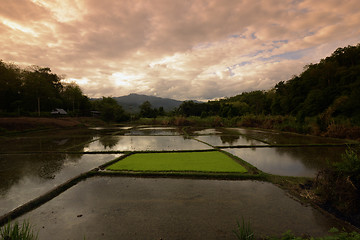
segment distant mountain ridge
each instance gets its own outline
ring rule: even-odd
[[[123,108],[126,111],[134,113],[139,112],[139,106],[146,101],[148,101],[151,103],[152,107],[156,108],[163,107],[165,111],[170,111],[180,106],[183,101],[176,100],[168,98],[164,98],[153,96],[144,95],[132,93],[131,94],[124,96],[117,97],[113,97]]]

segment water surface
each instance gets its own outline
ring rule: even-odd
[[[279,235],[290,229],[296,234],[300,235],[305,233],[317,236],[326,234],[331,227],[342,228],[336,221],[323,215],[314,209],[303,205],[288,197],[285,192],[271,184],[251,181],[230,181],[208,180],[136,178],[119,177],[115,178],[96,177],[82,182],[45,204],[22,217],[22,219],[28,219],[39,228],[39,239],[111,239],[236,239],[233,231],[236,227],[236,222],[241,219],[250,220],[254,230],[258,235]]]
[[[194,138],[207,143],[213,146],[251,146],[266,145],[268,144],[253,139],[242,135],[204,135],[200,136],[195,136]]]
[[[237,130],[241,134],[245,135],[251,138],[257,139],[272,144],[341,144],[349,142],[343,139],[338,139],[321,137],[304,135],[292,133],[277,132],[273,131],[259,130],[250,129],[236,128],[230,128],[233,130]]]
[[[159,136],[177,136],[182,134],[181,130],[177,128],[173,127],[141,127],[143,128],[136,127],[138,128],[134,128],[125,133],[124,135],[141,136],[152,136],[150,135]]]
[[[66,154],[51,153],[47,154],[0,154],[0,215],[7,213],[18,206],[27,202],[41,195],[55,187],[80,174],[88,171],[116,158],[121,156],[121,154],[108,154],[104,155],[98,154],[89,154],[85,155],[77,154]]]
[[[333,163],[341,160],[341,156],[345,151],[345,147],[286,147],[279,148],[274,147],[272,148],[249,148],[223,149],[253,165],[264,172],[278,175],[291,176],[315,177],[318,171],[328,166],[328,163]]]
[[[30,133],[7,137],[0,138],[0,152],[4,153],[8,153],[29,152],[38,152],[61,151],[65,151],[71,148],[77,151],[82,151],[84,144],[94,139],[98,138],[103,135],[98,132],[93,130],[83,129],[79,129],[75,130],[61,130],[43,131],[34,133]]]
[[[104,137],[96,141],[90,143],[83,149],[88,152],[95,151],[151,151],[149,150],[157,151],[168,150],[166,151],[179,150],[189,150],[208,149],[212,149],[208,145],[204,144],[192,139],[181,136],[107,136],[109,137]]]

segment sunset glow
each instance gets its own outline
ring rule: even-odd
[[[36,65],[44,67],[50,67],[53,72],[66,77],[66,81],[76,81],[88,97],[119,96],[135,93],[174,98],[180,100],[191,99],[204,100],[236,95],[246,91],[271,89],[277,82],[286,80],[301,72],[306,64],[318,62],[322,58],[328,56],[337,48],[360,43],[360,10],[358,0],[346,0],[342,1],[328,0],[321,1],[309,0],[242,0],[208,1],[204,0],[184,1],[106,0],[102,1],[88,0],[4,0],[0,6],[0,35],[1,53],[0,60],[25,66]]]

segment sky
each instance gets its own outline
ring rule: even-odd
[[[65,82],[76,82],[87,96],[92,97],[110,96],[115,97],[135,93],[184,100],[207,100],[234,96],[243,92],[272,89],[278,81],[285,81],[302,72],[306,64],[317,63],[321,59],[331,55],[337,48],[360,44],[360,13],[359,0],[169,0],[1,0],[0,9],[0,57],[4,62],[17,64],[22,67],[34,65],[51,68],[52,72],[62,76]]]

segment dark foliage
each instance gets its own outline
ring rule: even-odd
[[[28,115],[35,111],[39,115],[44,112],[49,112],[56,108],[62,108],[74,115],[83,115],[91,110],[91,105],[89,99],[85,96],[83,94],[80,88],[74,83],[67,84],[61,82],[62,78],[56,74],[52,73],[50,68],[42,68],[37,66],[33,66],[24,70],[13,64],[8,64],[0,60],[0,112],[3,115]]]
[[[360,204],[359,206],[360,198],[360,159],[359,152],[353,149],[348,149],[344,155],[341,162],[333,164],[333,166],[319,172],[316,178],[314,186],[315,193],[317,194],[319,204],[323,206],[326,209],[352,222],[359,227],[360,223]]]
[[[318,63],[305,66],[304,70],[299,76],[295,76],[286,82],[282,81],[276,84],[274,88],[268,91],[260,91],[246,92],[236,96],[216,101],[210,101],[206,103],[198,103],[191,101],[186,101],[182,103],[178,109],[177,114],[184,116],[195,116],[204,117],[217,115],[222,117],[229,118],[250,114],[257,115],[291,115],[297,118],[300,123],[304,121],[305,117],[313,117],[318,116],[319,120],[318,122],[323,131],[325,131],[333,118],[345,118],[350,119],[352,124],[360,125],[360,44],[358,45],[339,48],[329,57],[323,59]]]

